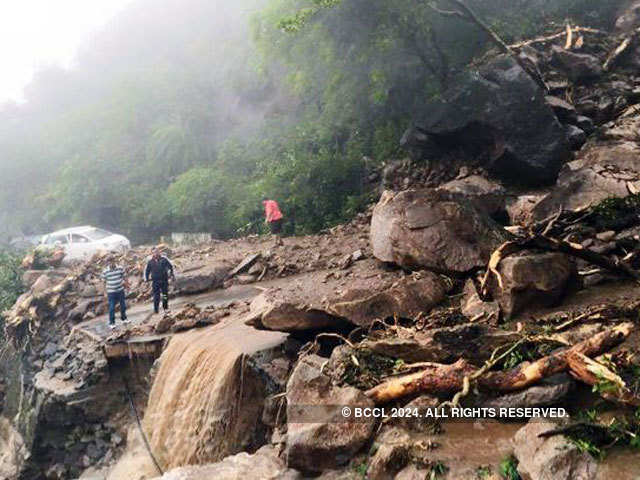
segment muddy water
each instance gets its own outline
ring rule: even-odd
[[[0,479],[10,480],[16,478],[25,456],[25,451],[22,438],[18,432],[12,427],[10,421],[3,417],[0,417]]]
[[[521,428],[523,424],[511,423],[501,423],[493,421],[478,421],[474,422],[447,422],[442,425],[443,432],[436,435],[430,435],[417,433],[411,434],[411,444],[417,442],[426,445],[433,445],[432,449],[423,451],[424,458],[433,462],[442,461],[449,469],[446,479],[467,480],[475,479],[477,469],[482,466],[489,466],[495,471],[502,460],[513,452],[512,440],[516,432]]]
[[[513,439],[516,433],[525,424],[517,423],[503,423],[491,421],[478,421],[474,422],[452,422],[443,424],[443,433],[436,435],[413,434],[411,441],[435,442],[438,446],[425,454],[425,458],[434,461],[442,461],[450,468],[446,478],[460,480],[476,480],[477,476],[477,469],[482,466],[489,466],[493,472],[497,472],[500,462],[513,452]],[[598,465],[598,472],[596,480],[640,480],[640,452],[628,449],[620,449],[611,451]]]
[[[287,336],[281,333],[258,331],[245,325],[238,318],[206,329],[190,331],[173,337],[160,359],[160,366],[151,390],[143,424],[153,451],[164,470],[184,465],[212,463],[239,451],[241,446],[250,440],[262,409],[260,383],[246,366],[247,356],[260,351],[269,351],[282,343]],[[140,475],[141,472],[153,472],[148,456],[143,452],[129,452],[112,473],[109,479],[136,478],[150,478]]]

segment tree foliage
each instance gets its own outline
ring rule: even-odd
[[[108,28],[94,36],[80,52],[74,69],[46,68],[38,73],[26,92],[26,103],[0,105],[0,215],[4,237],[13,233],[40,233],[77,223],[89,223],[121,232],[143,242],[173,230],[208,231],[222,237],[262,229],[260,200],[264,194],[280,200],[290,232],[316,231],[348,218],[368,200],[364,182],[365,164],[374,165],[402,154],[397,145],[417,106],[427,97],[440,94],[451,76],[491,46],[476,26],[439,13],[436,9],[452,8],[448,0],[240,0],[135,0]],[[508,41],[533,35],[550,19],[561,25],[570,16],[586,26],[603,26],[619,1],[582,0],[468,0],[477,13]]]
[[[4,250],[0,250],[0,314],[12,307],[16,300],[23,290],[21,275],[22,271],[20,264],[21,258],[17,253]]]

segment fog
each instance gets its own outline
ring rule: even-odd
[[[54,2],[47,0],[26,0],[19,2],[4,2],[0,19],[0,56],[3,60],[3,73],[0,77],[0,103],[9,100],[24,100],[23,89],[38,69],[50,65],[71,66],[78,49],[89,36],[101,28],[132,1],[130,0],[58,0]]]
[[[43,234],[62,227],[89,224],[126,234],[135,242],[152,241],[172,231],[207,232],[222,238],[262,229],[260,199],[265,195],[280,199],[287,209],[289,234],[316,231],[349,218],[370,201],[362,180],[366,164],[375,166],[403,154],[397,144],[421,101],[444,90],[452,77],[465,69],[473,57],[491,46],[474,25],[437,14],[422,1],[351,0],[316,2],[309,0],[147,0],[56,1],[32,0],[5,6],[0,24],[2,57],[5,63],[0,83],[0,242],[18,235]],[[595,0],[468,1],[507,41],[532,36],[549,18],[562,22],[569,18],[592,27],[606,26],[614,9]]]

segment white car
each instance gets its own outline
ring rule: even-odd
[[[124,252],[131,248],[131,243],[126,237],[98,228],[90,226],[80,226],[57,231],[43,236],[40,244],[49,247],[59,246],[63,247],[65,251],[65,261],[80,260],[86,260],[99,251]]]

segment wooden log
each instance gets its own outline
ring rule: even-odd
[[[477,369],[465,360],[461,359],[452,365],[434,364],[419,372],[391,379],[367,391],[366,395],[373,399],[376,403],[387,403],[393,400],[419,393],[451,393],[460,389],[463,384],[464,377],[472,374]]]
[[[560,350],[534,362],[525,362],[507,371],[488,372],[477,379],[478,387],[487,390],[501,392],[508,392],[525,388],[551,375],[564,371],[568,368],[567,355],[577,353],[589,356],[597,356],[619,344],[632,332],[633,324],[625,323],[600,333],[567,349]],[[378,404],[386,403],[399,398],[418,393],[444,394],[459,390],[464,386],[464,380],[477,370],[463,359],[452,365],[435,365],[416,373],[392,379],[369,390],[365,393]]]

